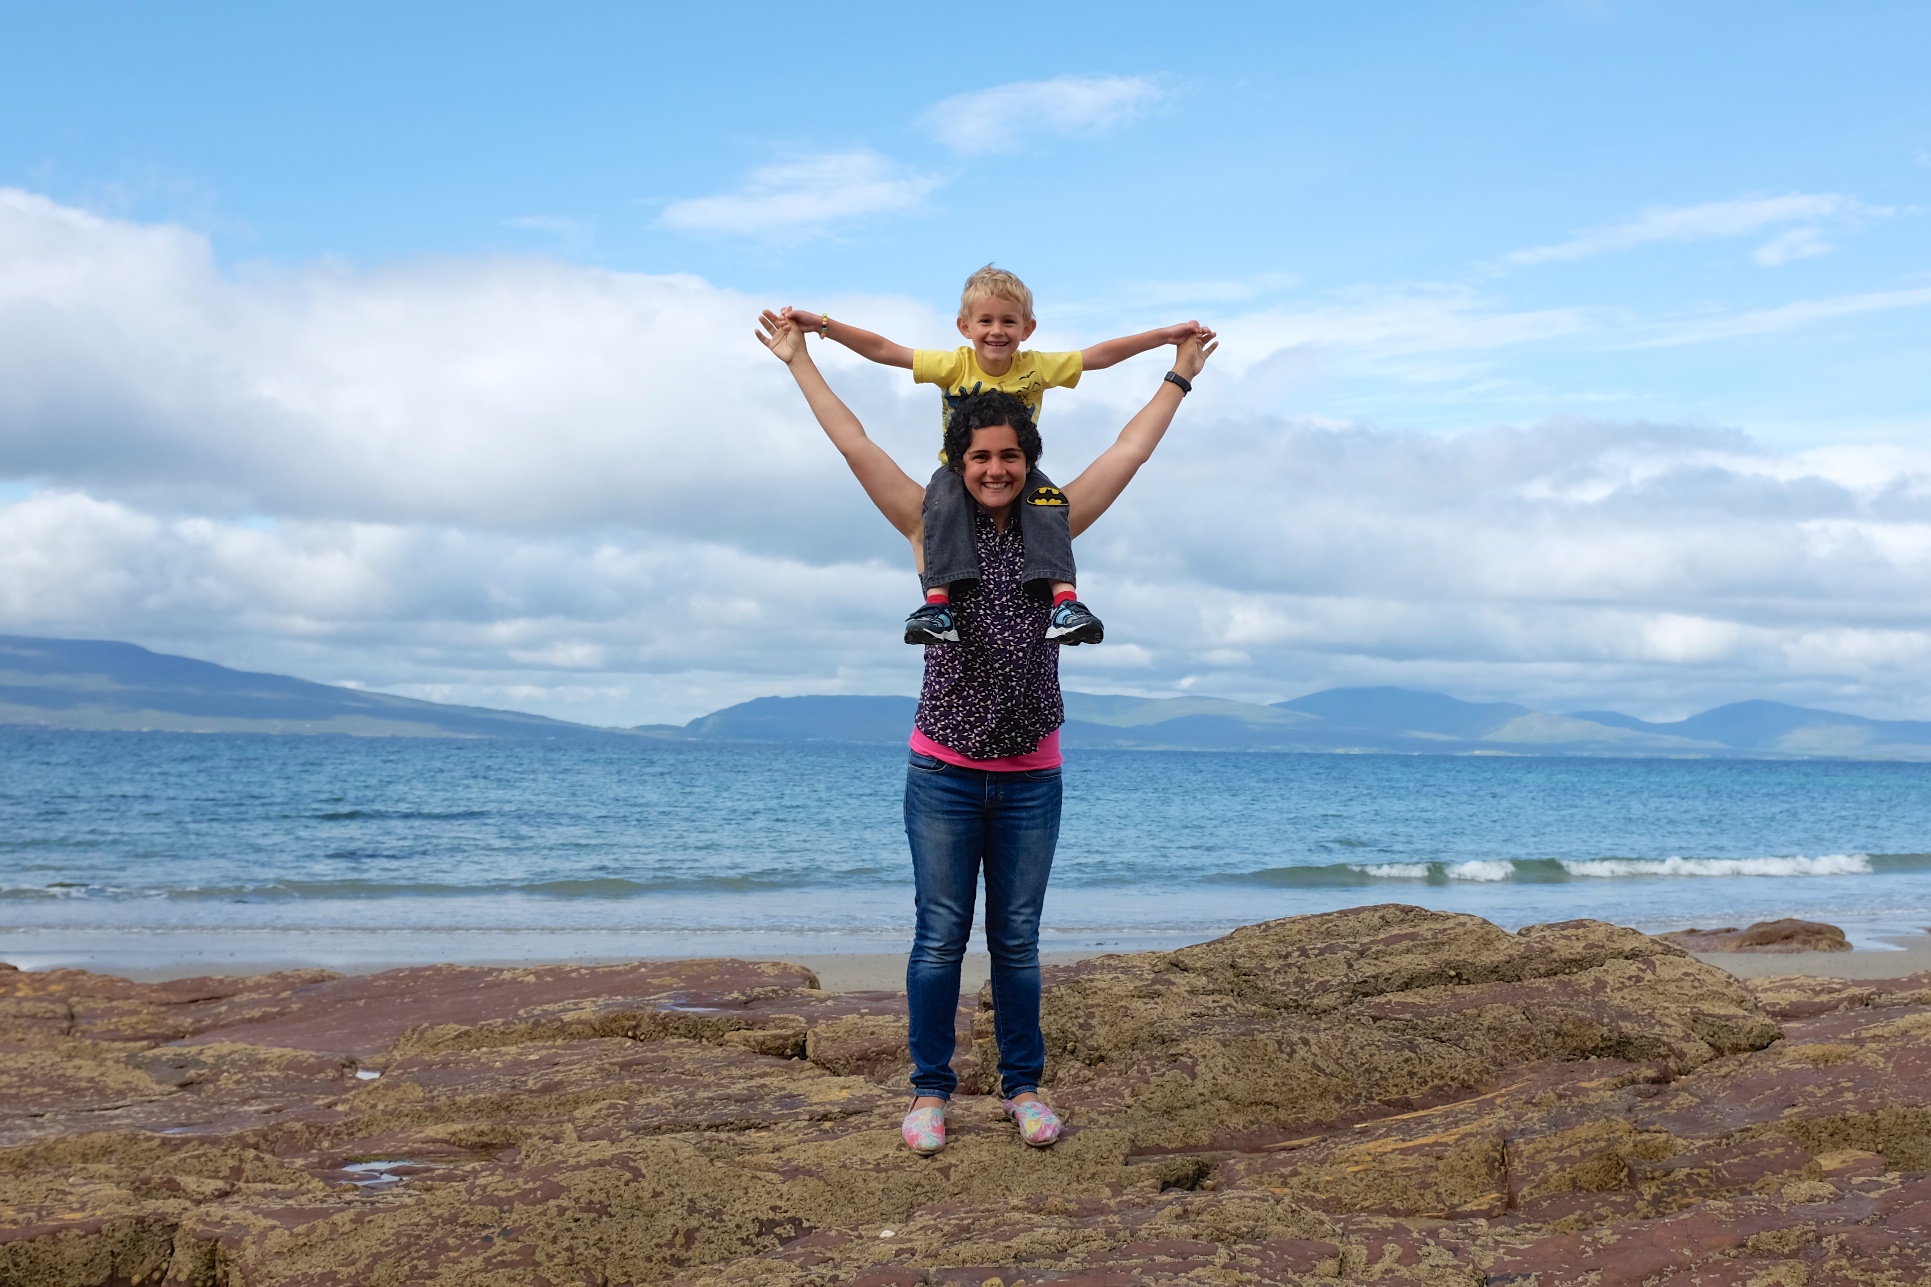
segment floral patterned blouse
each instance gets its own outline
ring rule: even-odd
[[[984,510],[975,506],[973,522],[982,580],[965,583],[951,602],[960,642],[926,645],[925,673],[915,727],[928,738],[973,760],[1027,754],[1064,721],[1064,710],[1058,672],[1058,647],[1044,638],[1052,606],[1048,597],[1029,591],[1021,579],[1026,558],[1018,514],[1011,515],[1003,533]]]

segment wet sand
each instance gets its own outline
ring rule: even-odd
[[[443,963],[414,952],[396,953],[393,960],[379,953],[345,961],[328,952],[279,954],[260,951],[204,951],[179,960],[134,950],[48,951],[45,942],[23,951],[0,934],[0,959],[24,969],[81,968],[146,982],[211,975],[244,976],[305,967],[331,968],[347,974],[368,974],[402,966]],[[726,955],[749,960],[780,960],[813,970],[825,990],[833,992],[903,992],[907,957],[901,952],[797,953],[743,951],[727,953],[543,953],[539,948],[534,954],[462,955],[461,964],[513,967],[558,964],[597,965],[649,960],[712,959]],[[1795,975],[1868,979],[1896,978],[1931,970],[1931,941],[1915,938],[1895,951],[1865,950],[1779,954],[1730,953],[1697,954],[1698,958],[1742,978]],[[967,954],[962,971],[962,990],[969,995],[989,978],[989,957],[982,951]],[[1119,949],[1042,951],[1042,963],[1063,966]]]
[[[1896,978],[1931,970],[1931,943],[1917,942],[1899,951],[1853,950],[1848,952],[1764,953],[1729,953],[1695,954],[1699,959],[1746,979],[1785,975],[1805,975],[1854,979],[1881,979]]]

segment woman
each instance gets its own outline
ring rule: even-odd
[[[981,578],[954,600],[959,642],[930,645],[907,773],[905,819],[915,878],[917,920],[907,977],[914,1098],[901,1132],[913,1151],[931,1155],[945,1146],[944,1108],[958,1082],[951,1069],[962,958],[967,947],[980,866],[987,890],[986,928],[1004,1103],[1026,1144],[1042,1148],[1057,1140],[1061,1123],[1037,1093],[1046,1057],[1040,1025],[1039,923],[1059,827],[1061,800],[1059,726],[1063,720],[1056,647],[1044,634],[1051,603],[1025,584],[1023,537],[1013,508],[1040,453],[1040,439],[1021,402],[1007,393],[976,394],[955,406],[946,433],[946,458],[977,507],[974,524]],[[817,419],[885,519],[919,549],[924,489],[868,437],[854,415],[830,389],[807,352],[803,330],[766,310],[758,339],[789,368]],[[1109,508],[1158,445],[1191,384],[1218,343],[1206,332],[1179,346],[1173,370],[1107,451],[1062,490],[1075,538]]]

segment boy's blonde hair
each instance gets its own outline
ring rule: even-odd
[[[959,315],[962,319],[968,316],[975,300],[988,298],[1008,299],[1021,304],[1025,320],[1033,320],[1033,296],[1029,288],[1014,274],[989,263],[972,274],[966,281],[962,292]]]

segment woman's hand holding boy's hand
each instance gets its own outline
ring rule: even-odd
[[[763,311],[759,319],[762,330],[754,333],[755,338],[788,366],[792,364],[805,354],[805,338],[802,329],[789,318],[767,309]]]
[[[1203,327],[1197,333],[1177,342],[1177,352],[1172,369],[1183,378],[1190,381],[1198,375],[1218,345],[1214,332]]]
[[[1196,337],[1206,340],[1213,339],[1213,332],[1196,321],[1191,321],[1175,324],[1164,329],[1162,335],[1165,343],[1179,345],[1189,338]]]

